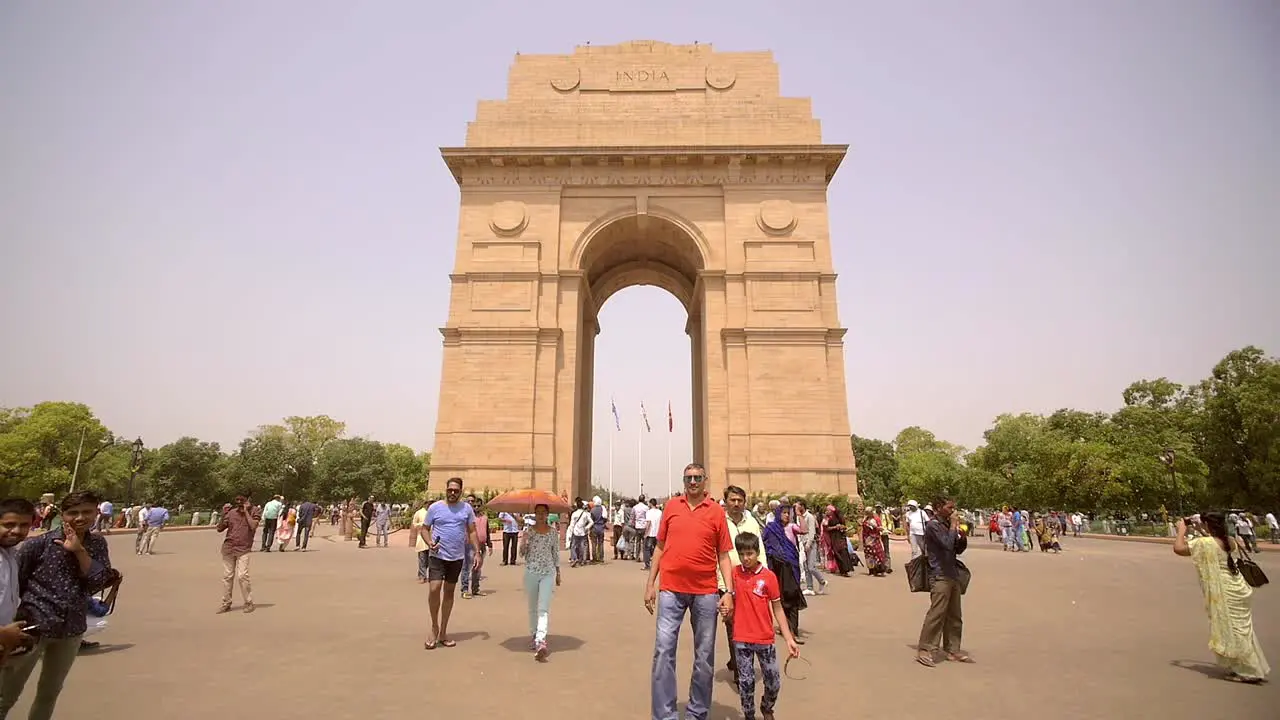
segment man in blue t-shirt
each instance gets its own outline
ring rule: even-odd
[[[453,647],[457,644],[448,638],[448,624],[454,602],[457,582],[461,574],[467,545],[472,546],[473,572],[478,570],[481,556],[479,538],[476,529],[476,517],[471,504],[462,501],[463,479],[455,477],[446,482],[446,499],[431,503],[422,527],[430,552],[428,563],[429,605],[432,627],[430,635],[423,648],[431,651],[438,646]]]

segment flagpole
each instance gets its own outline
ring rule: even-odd
[[[642,496],[644,491],[643,470],[643,443],[644,431],[638,428],[638,472],[640,493]]]
[[[672,493],[672,446],[671,437],[673,432],[669,429],[668,438],[668,497],[670,497]]]
[[[614,431],[610,431],[609,435],[610,439],[609,444],[609,473],[608,477],[609,489],[609,506],[611,512],[614,506],[613,499],[614,477]]]

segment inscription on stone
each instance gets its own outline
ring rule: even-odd
[[[619,89],[634,88],[644,88],[665,89],[670,83],[670,79],[666,70],[661,68],[629,68],[617,70],[614,79],[614,86]]]

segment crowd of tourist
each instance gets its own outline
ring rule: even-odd
[[[548,660],[551,602],[561,581],[561,548],[568,550],[570,568],[604,563],[610,545],[613,560],[634,562],[646,571],[642,604],[657,619],[650,694],[653,720],[676,719],[676,646],[686,616],[693,634],[694,662],[686,718],[705,718],[710,705],[717,627],[724,627],[729,652],[727,665],[739,690],[744,718],[773,718],[783,679],[773,638],[781,636],[790,657],[798,657],[807,637],[800,620],[810,598],[827,594],[830,575],[847,576],[861,565],[875,578],[893,574],[893,543],[909,547],[910,559],[904,564],[912,590],[927,591],[931,598],[917,644],[916,662],[930,668],[942,659],[963,664],[975,662],[962,647],[962,598],[971,576],[961,560],[972,533],[986,527],[989,540],[1012,552],[1061,552],[1061,537],[1087,532],[1090,521],[1080,513],[1034,513],[1008,506],[994,511],[960,511],[949,497],[939,497],[922,506],[912,499],[900,507],[866,506],[852,523],[833,505],[817,508],[783,497],[749,509],[746,491],[730,485],[719,500],[707,495],[705,468],[693,462],[684,470],[682,491],[664,502],[645,497],[610,508],[600,497],[573,500],[566,518],[540,503],[527,514],[500,512],[494,519],[501,537],[501,565],[524,565],[530,650],[538,661]],[[30,718],[51,718],[62,684],[82,647],[97,593],[120,585],[123,576],[112,568],[103,529],[136,527],[135,553],[149,556],[171,515],[165,507],[142,502],[116,515],[111,503],[89,492],[74,492],[58,503],[0,500],[0,649],[6,659],[0,671],[0,720],[17,701],[38,661],[43,660]],[[1210,627],[1210,647],[1229,681],[1251,684],[1264,682],[1270,670],[1252,626],[1251,591],[1267,581],[1247,554],[1258,549],[1255,518],[1242,511],[1198,515],[1176,521],[1173,551],[1195,561]],[[409,509],[370,498],[323,507],[309,500],[293,505],[277,494],[260,507],[241,495],[211,517],[222,537],[223,591],[217,613],[231,611],[234,586],[239,585],[246,614],[255,610],[248,562],[252,551],[306,550],[314,524],[326,516],[346,539],[388,548],[391,520]],[[444,499],[422,505],[412,516],[409,541],[417,547],[419,580],[428,586],[430,628],[424,650],[456,647],[448,628],[459,583],[463,599],[480,598],[484,558],[494,552],[493,534],[480,497],[465,493],[462,478],[449,478]],[[1280,543],[1275,514],[1260,522],[1273,543]],[[757,705],[757,677],[764,687]],[[28,539],[33,527],[45,531]]]

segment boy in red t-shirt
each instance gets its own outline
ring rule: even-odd
[[[733,645],[738,674],[738,685],[744,720],[755,720],[755,658],[759,659],[764,688],[760,709],[763,720],[774,720],[773,711],[780,691],[781,677],[774,640],[774,624],[780,628],[791,657],[799,657],[800,651],[782,609],[779,582],[775,574],[759,562],[760,540],[754,533],[743,532],[736,535],[735,544],[741,563],[733,572],[734,606]]]

